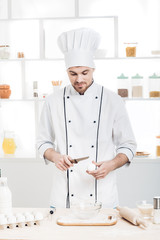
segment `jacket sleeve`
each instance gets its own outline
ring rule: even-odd
[[[123,100],[118,95],[118,101],[115,118],[113,126],[113,140],[116,147],[116,153],[122,153],[126,155],[130,161],[132,160],[136,152],[136,149],[137,145],[135,139],[130,122],[125,106]]]
[[[46,100],[43,107],[40,118],[38,129],[37,147],[37,148],[39,152],[41,157],[43,157],[45,161],[46,165],[47,164],[51,161],[49,161],[46,159],[44,157],[44,154],[47,149],[51,148],[55,149],[55,140],[53,128],[52,124],[52,120],[51,113],[48,101]]]

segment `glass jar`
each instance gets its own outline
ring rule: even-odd
[[[5,131],[4,133],[4,137],[2,147],[5,155],[6,154],[14,154],[16,149],[15,138],[14,132],[12,131]]]
[[[1,84],[3,85],[0,85],[0,98],[9,98],[11,94],[11,92],[10,85],[5,84]]]
[[[9,45],[0,45],[0,58],[3,59],[8,59],[10,55],[10,49]]]
[[[117,77],[118,94],[119,95],[122,97],[128,97],[129,95],[129,81],[127,76],[126,76],[122,73],[121,75]]]
[[[154,73],[152,76],[149,76],[149,96],[152,97],[160,97],[160,76],[159,76]]]
[[[125,47],[126,57],[136,57],[137,48],[137,44],[139,43],[135,42],[133,43],[124,43]]]
[[[156,140],[157,143],[156,144],[156,156],[159,157],[160,157],[160,135],[159,135],[157,136],[156,137],[157,142]]]
[[[138,74],[137,74],[131,78],[132,80],[131,79],[132,91],[132,97],[143,97],[143,85],[142,81],[143,77]]]

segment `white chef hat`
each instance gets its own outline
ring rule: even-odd
[[[58,43],[59,47],[63,53],[65,58],[66,67],[67,69],[71,67],[78,66],[85,66],[93,68],[95,68],[95,65],[93,60],[94,54],[97,49],[99,45],[100,39],[100,34],[91,29],[87,28],[79,28],[81,29],[77,29],[62,33],[58,38]]]

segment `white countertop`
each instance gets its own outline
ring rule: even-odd
[[[18,240],[21,239],[48,240],[97,240],[130,240],[160,240],[160,225],[153,224],[150,220],[148,229],[143,229],[137,226],[135,226],[128,222],[120,218],[118,218],[117,224],[112,226],[60,226],[56,224],[56,220],[61,216],[65,216],[66,214],[70,212],[70,209],[57,209],[50,219],[45,219],[40,226],[36,226],[19,228],[12,229],[0,230],[0,240],[10,239],[14,239]],[[32,209],[20,208],[18,209],[13,209],[13,213],[19,212],[34,211],[41,211],[46,216],[50,209]],[[104,214],[108,214],[116,212],[112,209],[103,209],[100,211]]]

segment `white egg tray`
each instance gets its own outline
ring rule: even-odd
[[[20,227],[24,227],[28,226],[30,227],[36,225],[40,225],[42,221],[44,218],[42,213],[40,212],[23,212],[25,213],[8,214],[0,214],[0,229],[11,229]]]

